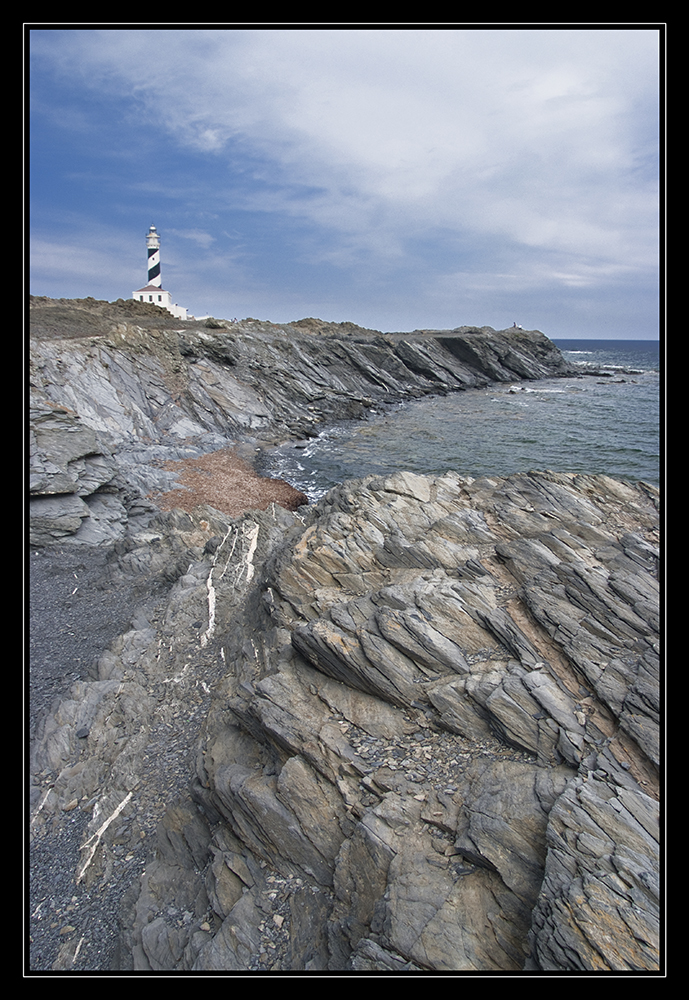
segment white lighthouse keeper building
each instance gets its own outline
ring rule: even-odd
[[[166,309],[178,319],[185,320],[192,317],[188,316],[187,309],[172,302],[171,293],[162,288],[160,257],[160,237],[155,226],[151,225],[146,238],[148,257],[147,285],[132,292],[132,297],[139,301],[152,303]]]

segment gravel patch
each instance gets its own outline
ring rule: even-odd
[[[125,895],[134,887],[154,852],[156,827],[170,803],[187,792],[194,769],[194,753],[210,698],[199,688],[199,702],[188,709],[167,703],[156,721],[142,766],[145,779],[138,793],[136,838],[125,830],[120,844],[112,845],[99,881],[90,886],[74,879],[80,862],[80,848],[90,816],[76,807],[32,839],[29,846],[27,968],[32,972],[118,970],[119,915]],[[97,660],[116,638],[145,617],[153,626],[166,604],[169,579],[163,589],[146,589],[146,581],[111,574],[112,547],[72,543],[29,550],[26,564],[29,587],[29,632],[27,688],[29,753],[44,718],[67,694],[75,681],[92,678]],[[274,502],[293,510],[308,499],[283,481],[262,478],[232,450],[222,450],[195,460],[173,463],[184,488],[156,498],[161,510],[181,509],[189,511],[204,503],[236,517],[250,509],[265,509]],[[50,788],[56,775],[32,776],[42,793]],[[32,817],[41,799],[31,804]]]
[[[110,552],[109,548],[84,545],[72,545],[68,547],[31,550],[28,556],[29,598],[29,698],[30,738],[35,736],[37,722],[49,709],[54,700],[65,693],[74,681],[88,676],[95,660],[129,624],[133,610],[129,588],[108,583],[107,563]]]
[[[232,517],[238,517],[249,509],[266,510],[273,502],[292,512],[309,501],[306,495],[283,480],[266,478],[257,475],[252,466],[230,449],[223,449],[196,458],[166,462],[162,468],[177,473],[180,487],[151,497],[162,510],[182,509],[189,512],[201,504],[207,504]]]
[[[133,614],[129,588],[108,584],[106,569],[109,549],[76,545],[69,547],[31,550],[28,557],[30,611],[29,658],[29,741],[34,740],[40,721],[76,680],[87,678],[95,660],[128,625]],[[77,808],[64,817],[64,822],[45,836],[32,840],[29,850],[28,938],[30,969],[43,971],[66,967],[67,958],[64,947],[67,939],[77,949],[80,938],[74,939],[74,924],[90,926],[92,939],[98,942],[96,949],[82,956],[83,968],[108,969],[115,953],[117,934],[117,900],[122,890],[119,878],[106,888],[93,892],[75,884],[74,876],[79,860],[79,848],[89,817]]]

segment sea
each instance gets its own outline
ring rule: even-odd
[[[325,428],[318,437],[285,445],[264,453],[259,467],[262,474],[284,479],[316,501],[338,483],[371,474],[387,474],[402,469],[423,474],[441,474],[450,470],[466,476],[503,475],[534,470],[607,475],[632,482],[643,481],[659,486],[661,474],[661,374],[659,340],[570,340],[553,341],[577,370],[573,377],[492,384],[488,387],[429,397],[375,411],[362,421],[344,421]]]

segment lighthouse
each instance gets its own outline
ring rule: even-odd
[[[148,285],[161,287],[160,250],[160,239],[155,226],[151,225],[148,233],[146,237],[146,241],[148,254]]]
[[[146,236],[147,254],[147,285],[132,292],[132,297],[138,301],[151,303],[166,309],[177,318],[182,320],[193,319],[193,317],[188,316],[187,309],[172,302],[172,294],[162,288],[160,252],[160,236],[155,226],[151,225]]]

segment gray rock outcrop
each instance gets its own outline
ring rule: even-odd
[[[80,879],[95,887],[120,843],[130,856],[166,779],[144,780],[153,745],[181,712],[204,703],[192,788],[170,803],[158,826],[156,855],[128,895],[123,913],[122,967],[136,970],[447,971],[651,971],[659,969],[657,490],[602,478],[541,473],[473,480],[450,474],[436,478],[401,473],[342,485],[313,507],[290,513],[277,507],[226,522],[214,511],[161,516],[160,538],[183,537],[194,560],[176,581],[158,627],[142,622],[101,657],[97,679],[83,685],[48,720],[35,746],[34,773],[50,777],[49,792],[36,791],[38,837],[70,805],[93,812],[82,846]],[[136,547],[120,554],[120,568],[136,557]]]
[[[560,351],[540,332],[463,327],[453,331],[418,331],[413,334],[382,334],[347,324],[330,324],[314,319],[279,325],[255,320],[180,323],[158,307],[132,302],[109,303],[35,298],[31,302],[30,525],[33,546],[63,541],[109,544],[124,535],[129,516],[147,516],[155,509],[148,498],[176,487],[178,477],[164,464],[193,458],[229,446],[242,448],[251,459],[259,447],[286,440],[312,437],[333,420],[362,417],[375,406],[517,378],[533,379],[570,373]]]
[[[51,906],[59,945],[52,969],[104,969],[92,900],[105,897],[118,910],[118,947],[106,968],[138,972],[657,972],[661,969],[659,808],[661,755],[659,682],[658,491],[648,484],[541,471],[503,477],[421,476],[405,471],[343,483],[312,506],[268,501],[237,516],[208,503],[164,510],[159,496],[182,484],[171,465],[235,447],[244,454],[394,401],[500,381],[570,373],[558,350],[539,332],[466,328],[387,335],[312,319],[282,326],[251,320],[176,326],[154,306],[41,300],[33,302],[30,499],[32,546],[100,547],[104,585],[132,595],[129,622],[116,638],[36,722],[30,757],[30,835],[34,851],[60,858],[69,878],[59,900],[56,880],[32,906],[33,928]]]

